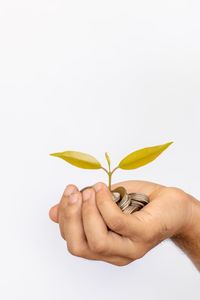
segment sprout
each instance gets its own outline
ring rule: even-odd
[[[80,168],[87,169],[102,169],[107,173],[108,177],[108,187],[111,192],[111,181],[113,173],[118,169],[129,170],[135,169],[143,166],[151,162],[157,158],[160,154],[170,146],[174,142],[170,142],[165,144],[140,149],[129,154],[122,159],[116,167],[111,170],[111,161],[108,153],[105,151],[105,155],[108,165],[108,169],[104,168],[98,160],[94,157],[88,154],[82,152],[72,151],[67,151],[50,154],[52,156],[58,157],[75,166]]]

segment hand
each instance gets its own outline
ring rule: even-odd
[[[150,199],[150,203],[141,210],[130,215],[124,214],[118,206],[113,202],[111,194],[107,186],[103,183],[97,183],[91,188],[85,190],[81,193],[75,185],[69,184],[64,192],[59,204],[51,208],[49,215],[52,220],[59,223],[61,235],[67,243],[67,248],[71,254],[88,259],[101,260],[115,265],[122,266],[126,265],[137,259],[141,258],[152,248],[165,239],[186,234],[189,232],[193,225],[193,207],[196,204],[192,197],[180,189],[173,187],[168,187],[154,183],[143,181],[133,181],[131,180],[112,185],[112,190],[118,186],[124,186],[128,193],[133,192],[144,193],[148,195]]]

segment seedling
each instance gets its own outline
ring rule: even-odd
[[[94,157],[89,154],[84,153],[75,151],[67,151],[49,154],[52,156],[58,157],[75,166],[84,169],[102,169],[107,173],[108,177],[108,187],[111,192],[111,182],[113,173],[118,169],[129,170],[135,169],[143,166],[151,162],[157,158],[162,152],[170,146],[174,142],[170,142],[165,144],[140,149],[129,154],[122,159],[116,167],[111,170],[111,161],[108,153],[105,151],[105,157],[107,161],[108,165],[108,169],[102,166],[100,162]]]

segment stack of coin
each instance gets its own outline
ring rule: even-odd
[[[124,187],[120,186],[111,191],[111,192],[113,200],[125,214],[130,214],[140,210],[141,209],[146,205],[149,203],[149,198],[146,194],[140,193],[127,193],[126,189]],[[81,190],[81,192],[87,188],[91,188],[93,186],[87,186]]]
[[[139,210],[149,203],[149,197],[146,195],[142,193],[127,193],[126,189],[123,187],[117,187],[117,188],[111,191],[113,199],[113,200],[121,209],[125,214],[130,214],[134,212]]]

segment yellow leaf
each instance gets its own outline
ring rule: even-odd
[[[118,166],[119,168],[127,170],[135,169],[145,165],[156,159],[162,152],[170,146],[173,142],[170,142],[165,144],[151,147],[141,149],[131,153],[121,160]]]
[[[96,159],[96,158],[88,154],[80,152],[74,151],[66,151],[62,152],[50,154],[52,156],[58,157],[77,167],[85,169],[100,169],[101,167],[100,161],[99,163]]]

